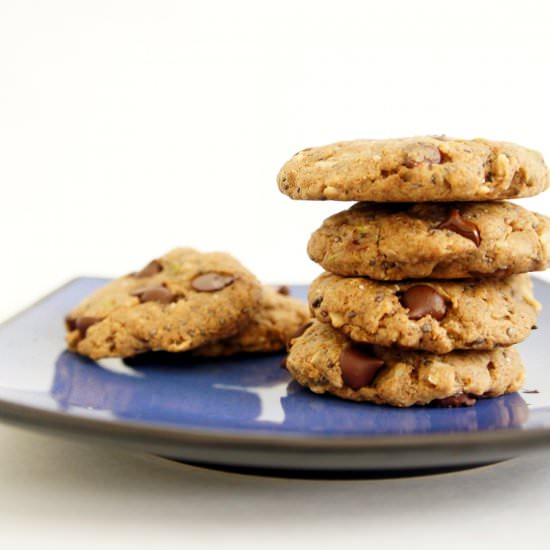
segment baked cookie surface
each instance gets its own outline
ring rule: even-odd
[[[396,350],[353,343],[345,336],[327,325],[315,321],[302,335],[292,340],[285,367],[298,383],[319,394],[327,392],[348,400],[364,401],[401,407],[431,404],[444,407],[473,405],[477,397],[493,397],[517,391],[524,381],[524,369],[518,353],[514,348],[500,348],[490,351],[457,351],[440,356],[424,352]]]
[[[550,219],[509,202],[445,203],[399,203],[388,205],[369,203],[357,203],[349,209],[329,217],[312,235],[308,244],[308,253],[311,259],[330,272],[346,276],[366,276],[379,280],[398,280],[412,278],[452,279],[514,274],[548,269],[550,260]]]
[[[525,197],[538,194],[549,186],[549,172],[540,153],[511,143],[490,141],[485,139],[461,140],[432,136],[424,136],[398,139],[347,141],[301,150],[283,166],[277,177],[279,190],[294,199],[390,202],[477,201]]]
[[[289,339],[310,317],[307,304],[289,295],[287,287],[282,287],[278,290],[265,284],[262,289],[262,295],[259,307],[247,325],[236,336],[201,346],[194,351],[197,355],[213,357],[230,355],[238,353],[261,352],[274,352],[284,349]]]
[[[95,359],[106,357],[128,357],[147,351],[163,350],[173,352],[185,351],[236,333],[254,316],[261,297],[261,287],[256,278],[228,253],[201,253],[191,248],[178,248],[151,262],[140,271],[117,279],[95,292],[72,311],[66,318],[67,342],[71,350]]]
[[[472,349],[483,350],[515,344],[527,337],[535,323],[540,306],[533,296],[532,285],[528,275],[524,274],[494,279],[476,279],[456,281],[442,281],[432,280],[389,283],[356,277],[344,277],[325,272],[310,284],[309,303],[313,316],[359,342],[444,353],[457,349]]]

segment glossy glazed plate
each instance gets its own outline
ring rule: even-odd
[[[505,459],[550,446],[550,371],[547,364],[548,339],[550,335],[550,285],[536,280],[536,295],[544,307],[538,329],[519,347],[529,375],[523,392],[479,401],[475,407],[454,409],[417,408],[403,409],[348,402],[329,396],[317,396],[295,384],[280,366],[283,354],[237,356],[227,359],[196,359],[184,354],[148,354],[129,360],[110,359],[94,362],[65,350],[63,320],[66,313],[84,297],[106,282],[102,279],[82,278],[72,281],[0,327],[0,418],[33,428],[115,443],[187,461],[232,467],[343,471],[433,468],[472,465]],[[305,298],[307,287],[292,287],[293,295]]]

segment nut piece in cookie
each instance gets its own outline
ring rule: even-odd
[[[486,351],[457,351],[442,355],[437,355],[425,352],[391,349],[378,346],[358,346],[344,335],[325,324],[315,321],[301,336],[295,339],[286,360],[286,369],[298,383],[316,393],[330,393],[347,400],[364,401],[401,407],[430,404],[441,407],[472,406],[479,397],[492,397],[517,391],[522,385],[524,378],[524,369],[518,353],[513,347],[502,347]]]
[[[190,248],[180,248],[150,262],[141,270],[115,280],[100,289],[77,306],[66,318],[67,342],[70,350],[95,359],[106,357],[127,357],[148,351],[183,352],[234,335],[253,318],[260,302],[262,291],[257,279],[233,257],[225,253],[202,253]]]

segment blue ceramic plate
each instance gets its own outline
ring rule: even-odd
[[[475,407],[455,409],[410,408],[402,409],[348,402],[329,396],[318,396],[292,382],[288,373],[280,367],[282,354],[250,355],[217,360],[192,358],[184,354],[148,354],[124,361],[113,359],[94,362],[65,350],[63,316],[84,297],[106,282],[102,279],[82,278],[72,281],[0,327],[0,416],[7,420],[39,429],[111,442],[188,461],[229,466],[310,470],[359,470],[428,468],[478,464],[507,458],[550,445],[550,371],[546,363],[550,323],[550,285],[536,281],[536,294],[545,307],[538,328],[520,348],[529,376],[523,392],[478,402]],[[305,298],[306,287],[293,287],[292,294]]]

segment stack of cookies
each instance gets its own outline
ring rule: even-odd
[[[477,398],[497,396],[520,389],[525,371],[514,345],[526,338],[535,326],[539,305],[534,298],[528,273],[549,267],[550,219],[502,199],[534,196],[549,186],[549,172],[540,153],[513,144],[483,140],[454,140],[443,137],[351,141],[301,151],[285,164],[277,177],[280,190],[294,199],[362,201],[328,219],[310,236],[308,255],[326,270],[310,286],[309,303],[314,321],[290,341],[286,365],[293,378],[316,393],[329,392],[343,398],[402,407],[431,404],[443,407],[473,405]]]

